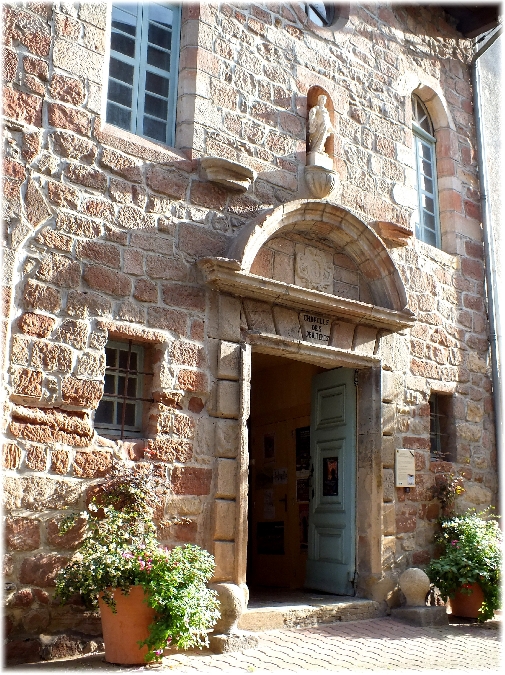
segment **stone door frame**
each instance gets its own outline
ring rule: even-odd
[[[382,488],[380,478],[382,474],[381,449],[381,376],[380,360],[375,358],[365,367],[361,359],[343,359],[325,353],[325,349],[310,343],[298,343],[297,360],[331,369],[339,367],[355,368],[357,379],[357,418],[356,451],[357,455],[356,496],[356,595],[364,597],[373,579],[381,578],[381,546],[382,528],[381,524]],[[236,539],[235,582],[240,586],[246,584],[247,565],[249,466],[248,430],[246,423],[250,412],[252,350],[274,356],[291,358],[281,346],[272,345],[271,336],[258,334],[249,334],[242,346],[242,362],[240,386],[240,448],[237,478],[237,526]]]

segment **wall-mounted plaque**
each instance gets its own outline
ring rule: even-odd
[[[331,325],[330,319],[322,316],[313,314],[309,312],[301,312],[299,316],[304,340],[306,341],[323,345],[329,345]]]
[[[296,470],[298,478],[306,478],[310,469],[310,428],[308,425],[307,427],[296,428]]]
[[[396,478],[395,483],[396,487],[410,487],[415,486],[415,454],[413,450],[405,449],[396,449],[396,455],[395,470]]]
[[[287,468],[277,468],[273,470],[273,485],[282,485],[288,483],[288,472]]]

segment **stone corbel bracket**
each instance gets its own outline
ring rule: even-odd
[[[413,236],[413,231],[409,228],[403,226],[396,223],[385,221],[376,221],[369,224],[378,233],[381,238],[396,247],[408,245]]]
[[[203,179],[220,185],[237,192],[246,192],[255,179],[257,175],[255,171],[241,164],[226,159],[213,157],[200,158],[200,174]]]

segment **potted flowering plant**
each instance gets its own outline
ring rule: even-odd
[[[67,565],[59,574],[56,581],[56,593],[63,603],[79,595],[87,608],[100,607],[106,654],[106,660],[115,663],[138,663],[160,660],[167,645],[183,649],[208,645],[208,633],[219,617],[219,604],[216,593],[205,586],[215,570],[214,559],[208,552],[194,545],[188,545],[170,550],[160,547],[157,540],[153,504],[160,487],[159,481],[146,471],[116,468],[91,499],[86,512],[65,518],[60,528],[61,535],[65,533],[79,515],[87,520],[86,532],[82,545]],[[131,602],[137,602],[132,615],[125,618],[122,614]],[[118,647],[107,643],[116,635],[120,642]],[[144,627],[136,625],[141,615],[146,623]],[[118,629],[111,623],[118,614]],[[134,644],[127,645],[129,634]]]
[[[501,566],[501,553],[502,535],[496,519],[490,516],[488,511],[477,513],[472,510],[464,514],[444,517],[440,520],[441,530],[436,539],[442,550],[440,556],[430,562],[426,571],[431,581],[439,590],[445,602],[449,597],[453,614],[460,616],[473,616],[482,622],[493,617],[494,613],[500,606]],[[477,600],[480,607],[468,613],[459,603],[470,596]]]

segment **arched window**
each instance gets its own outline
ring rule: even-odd
[[[313,3],[303,3],[304,10],[309,19],[318,26],[323,27],[330,27],[338,16],[334,3],[319,3],[315,2]]]
[[[428,244],[440,248],[441,244],[435,152],[435,140],[432,123],[429,114],[421,100],[416,95],[412,95],[413,125],[416,165],[418,201],[418,217],[416,225],[416,237]]]

